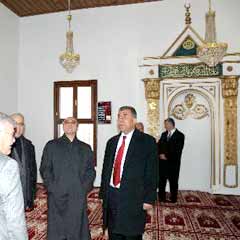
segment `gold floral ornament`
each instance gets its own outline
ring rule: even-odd
[[[195,119],[202,119],[208,116],[209,116],[209,111],[206,106],[205,106],[202,104],[197,104],[196,99],[196,97],[191,93],[190,93],[185,96],[184,101],[182,104],[178,104],[174,106],[174,107],[170,113],[170,115],[179,120],[183,120],[190,116],[191,117]]]
[[[160,116],[159,109],[160,87],[160,80],[158,79],[144,79],[145,93],[145,97],[147,101],[147,117],[148,123],[147,132],[151,135],[155,137],[157,139],[159,139],[159,114]]]
[[[225,165],[237,165],[238,159],[238,153],[237,155],[238,149],[238,141],[237,130],[238,118],[237,113],[238,105],[237,101],[238,91],[238,77],[234,77],[228,76],[230,77],[224,77],[222,80],[222,92],[224,100],[224,127],[225,131],[224,136],[224,145],[225,149],[224,153],[225,157],[225,162],[224,160]]]
[[[195,47],[195,43],[192,41],[194,40],[188,39],[183,43],[183,48],[187,50],[190,50],[194,48]]]

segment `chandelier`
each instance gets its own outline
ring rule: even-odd
[[[211,67],[215,66],[221,61],[225,54],[228,46],[227,43],[217,43],[216,40],[216,32],[215,15],[215,11],[212,11],[211,6],[211,0],[209,0],[209,10],[206,14],[206,28],[205,39],[205,43],[197,48],[197,55],[201,61],[207,64],[207,65]]]
[[[70,0],[68,0],[68,9],[69,13],[67,17],[68,23],[68,30],[66,34],[66,52],[60,55],[59,60],[60,60],[60,64],[65,68],[68,73],[72,73],[75,68],[79,63],[80,59],[80,55],[74,53],[73,44],[73,33],[71,30],[71,22],[72,18],[70,4],[71,6]]]

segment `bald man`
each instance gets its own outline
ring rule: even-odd
[[[135,128],[141,132],[145,133],[144,132],[144,126],[142,122],[137,122],[135,126]]]
[[[90,240],[90,233],[88,225],[87,206],[87,194],[92,188],[95,177],[95,173],[93,157],[93,153],[89,145],[77,139],[76,135],[78,127],[78,123],[76,119],[72,117],[64,119],[63,125],[64,135],[60,138],[49,141],[44,148],[40,170],[43,180],[48,192],[48,223],[47,240]]]
[[[10,116],[16,122],[15,135],[16,140],[13,146],[10,156],[18,162],[19,167],[24,199],[24,206],[26,210],[31,211],[34,207],[34,200],[36,191],[37,169],[35,155],[35,150],[34,146],[31,141],[24,137],[25,125],[24,120],[24,116],[20,113],[15,113]]]

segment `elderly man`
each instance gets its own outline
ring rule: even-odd
[[[26,210],[32,210],[34,206],[34,201],[36,189],[37,171],[35,156],[35,150],[33,145],[30,140],[29,140],[23,136],[25,128],[24,120],[24,116],[19,113],[15,113],[11,115],[12,119],[16,122],[16,129],[15,136],[16,140],[12,148],[11,157],[17,161],[19,165],[20,173],[20,177],[22,185],[24,200],[24,205]]]
[[[130,106],[124,106],[119,109],[117,121],[120,133],[112,138],[107,142],[104,159],[100,192],[100,196],[103,200],[103,215],[104,229],[108,230],[109,240],[141,240],[144,231],[146,219],[146,212],[151,211],[157,196],[156,190],[157,188],[157,162],[158,158],[157,151],[157,146],[154,138],[136,129],[135,128],[137,114],[134,108]]]
[[[87,194],[92,188],[95,175],[93,156],[93,153],[89,145],[77,139],[76,135],[78,126],[77,119],[70,117],[64,120],[63,125],[64,135],[57,139],[49,141],[44,148],[40,170],[43,180],[48,192],[48,231],[47,236],[48,240],[90,240],[90,234],[88,225],[87,206]]]
[[[9,155],[11,151],[11,147],[15,140],[14,137],[14,131],[15,123],[7,114],[0,113],[0,240],[28,240],[26,225],[25,220],[24,208],[24,204],[21,183],[19,175],[19,171],[17,162],[6,155]]]

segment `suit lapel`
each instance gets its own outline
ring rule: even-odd
[[[170,141],[176,137],[178,130],[176,129],[170,138],[170,140],[168,141]]]
[[[115,158],[115,155],[119,139],[121,135],[121,133],[115,137],[112,144],[110,154],[111,163],[110,164],[110,170],[112,171],[113,166]]]
[[[20,157],[16,149],[16,148],[15,146],[12,150],[12,154],[13,158],[17,161],[20,166],[22,165]]]
[[[128,148],[125,160],[123,171],[123,175],[124,177],[125,169],[126,169],[128,165],[131,160],[133,154],[136,149],[138,135],[138,131],[136,130],[134,130],[130,143],[128,147]]]

